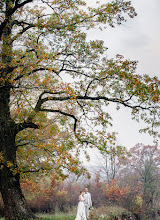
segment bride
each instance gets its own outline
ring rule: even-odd
[[[85,207],[84,203],[85,199],[83,197],[83,193],[84,195],[83,191],[80,191],[79,201],[77,209],[77,213],[76,218],[75,220],[86,220]]]

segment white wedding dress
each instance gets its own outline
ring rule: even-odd
[[[77,213],[76,218],[75,220],[86,220],[85,208],[84,201],[85,200],[81,194],[79,197],[79,201],[77,209]]]

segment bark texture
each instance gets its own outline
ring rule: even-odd
[[[4,207],[5,219],[25,219],[33,218],[34,216],[27,204],[20,187],[20,180],[18,172],[14,174],[13,170],[17,167],[16,160],[16,146],[15,142],[16,130],[16,125],[12,120],[10,114],[9,106],[10,96],[10,90],[9,86],[3,86],[3,88],[0,88],[0,152],[2,152],[4,159],[3,157],[3,162],[0,164],[4,167],[0,170],[0,189],[2,196],[4,204]]]
[[[15,139],[17,131],[17,125],[12,119],[10,112],[10,95],[12,87],[10,80],[10,75],[13,69],[11,68],[12,64],[12,40],[11,36],[12,32],[12,24],[13,0],[6,0],[5,5],[6,8],[4,24],[2,28],[2,32],[0,36],[2,41],[2,59],[4,66],[0,73],[0,80],[1,78],[0,85],[0,152],[2,153],[3,159],[0,163],[1,167],[0,172],[0,192],[1,192],[4,204],[4,209],[5,219],[27,219],[35,217],[28,206],[21,190],[20,183],[20,178],[18,173],[14,172],[14,169],[17,168],[16,158],[16,154],[17,148],[16,149]]]

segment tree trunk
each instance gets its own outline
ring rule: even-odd
[[[16,151],[15,138],[16,134],[15,129],[16,131],[16,125],[12,120],[10,114],[9,107],[10,93],[10,89],[8,86],[4,86],[0,88],[0,152],[2,153],[3,159],[0,163],[1,163],[0,178],[0,189],[2,196],[4,204],[4,207],[5,219],[25,219],[33,218],[34,216],[27,204],[23,195],[20,187],[19,174],[15,172],[15,168],[17,168],[16,157]]]
[[[14,176],[13,176],[8,168],[8,171],[5,167],[1,173],[1,192],[4,204],[4,209],[5,219],[9,220],[10,219],[25,219],[34,218],[34,216],[30,209],[29,209],[25,199],[22,193],[19,182],[19,178],[18,175]]]
[[[2,195],[4,206],[5,219],[26,219],[33,218],[34,216],[27,204],[21,190],[20,185],[20,180],[19,175],[16,171],[17,166],[16,159],[16,151],[17,151],[15,142],[16,130],[16,123],[12,119],[10,113],[10,93],[12,85],[11,84],[10,78],[12,74],[12,35],[12,18],[10,12],[13,6],[13,1],[9,0],[5,0],[6,8],[5,18],[8,24],[4,27],[2,37],[2,59],[4,67],[0,74],[0,134],[0,152],[3,158],[1,162],[0,158],[0,191]]]

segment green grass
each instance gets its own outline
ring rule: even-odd
[[[45,216],[44,214],[42,215],[36,216],[39,218],[37,219],[44,220],[74,220],[76,216],[74,214],[73,216],[61,215],[55,216],[57,215],[50,215],[46,214]],[[4,218],[0,218],[0,220],[4,220]]]
[[[130,214],[127,210],[121,207],[117,206],[101,206],[100,208],[94,209],[90,211],[90,220],[110,220],[114,218],[115,216],[118,217],[119,217],[123,214]],[[47,214],[37,214],[37,219],[42,220],[75,220],[76,214],[76,209],[73,210],[67,213],[63,213]],[[0,220],[4,220],[4,218],[0,218]]]
[[[116,215],[116,217],[120,217],[123,214],[131,214],[127,210],[121,207],[117,206],[101,206],[100,208],[94,209],[90,211],[90,220],[110,220],[114,218]],[[74,220],[76,216],[76,214],[75,216],[76,211],[75,209],[73,213],[73,211],[65,214],[63,213],[57,213],[54,215],[44,214],[40,214],[36,216],[40,218],[40,220],[47,220],[51,219],[56,220]]]
[[[44,214],[40,214],[36,216],[38,217],[42,220],[51,220],[49,219],[56,220],[74,220],[76,216],[75,215],[71,215],[65,214],[67,215],[63,214],[53,215]]]
[[[39,218],[37,219],[44,220],[74,220],[76,216],[74,215],[68,215],[62,214],[56,215],[42,214],[38,214],[40,215],[35,215]],[[4,218],[0,218],[0,220],[4,220]]]

